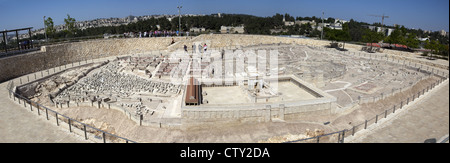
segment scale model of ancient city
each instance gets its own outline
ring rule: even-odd
[[[236,34],[203,34],[196,36],[125,38],[98,39],[41,46],[39,50],[23,54],[0,58],[1,77],[2,91],[9,100],[42,118],[51,122],[86,141],[99,142],[341,142],[354,140],[354,135],[414,105],[429,92],[441,89],[443,83],[448,83],[448,61],[430,60],[415,53],[352,44],[314,39],[289,37]]]

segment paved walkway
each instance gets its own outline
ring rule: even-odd
[[[372,125],[366,130],[356,133],[354,137],[346,142],[371,143],[422,143],[428,139],[432,139],[441,140],[449,135],[449,81],[447,80],[432,91],[428,92],[421,98],[408,107],[400,110],[394,114],[390,115],[387,119],[382,119],[377,125]]]
[[[70,133],[67,129],[56,126],[55,122],[51,122],[46,120],[42,115],[39,117],[36,112],[32,112],[10,99],[8,94],[6,90],[7,82],[3,82],[5,83],[0,83],[0,143],[86,143],[91,141],[84,140],[84,137],[80,136]]]

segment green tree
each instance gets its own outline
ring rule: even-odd
[[[447,44],[448,45],[442,44],[440,44],[439,49],[440,53],[438,54],[445,57],[446,55],[448,61],[449,57],[449,45]]]
[[[331,40],[332,42],[337,41],[337,30],[328,28],[329,27],[324,27],[324,30],[323,28],[325,35],[325,39]]]
[[[439,55],[443,57],[447,56],[448,58],[449,56],[449,46],[444,44],[442,44],[437,40],[432,40],[430,41],[426,40],[424,48],[426,49],[430,49],[431,51],[431,53],[428,53],[431,55],[430,58],[433,58],[433,54]]]
[[[364,25],[366,25],[366,23],[359,22],[352,19],[351,19],[348,24],[349,29],[349,33],[352,41],[361,41],[362,39],[363,34],[365,29],[363,26]]]
[[[383,40],[384,36],[383,34],[375,31],[369,30],[371,29],[367,29],[364,31],[364,35],[362,37],[364,42],[369,43],[376,43],[382,40]]]
[[[331,18],[329,18],[323,21],[326,23],[335,23],[335,19],[330,17]]]
[[[289,15],[289,14],[286,13],[284,16],[285,16],[285,21],[295,21],[295,18],[294,17]]]
[[[370,30],[371,29],[367,29],[364,31],[364,35],[362,37],[363,42],[370,43],[370,46],[372,50],[372,43],[377,43],[384,39],[384,34],[374,31]]]
[[[419,41],[420,40],[416,39],[416,34],[414,33],[409,33],[409,34],[405,41],[406,45],[407,46],[411,48],[418,48],[419,46]]]
[[[309,34],[312,30],[311,24],[309,23],[305,24],[303,24],[301,25],[299,31],[300,29],[300,33],[301,35],[305,34]]]
[[[46,33],[48,37],[53,36],[53,35],[56,31],[56,29],[54,27],[54,23],[51,17],[48,17],[48,18],[44,20],[45,30]]]
[[[348,23],[345,23],[342,30],[339,30],[327,28],[324,29],[325,34],[325,38],[329,40],[338,42],[342,41],[343,43],[343,48],[341,49],[345,50],[345,43],[351,40],[351,36],[350,36]]]
[[[348,23],[344,23],[342,26],[342,30],[338,32],[338,39],[339,41],[343,41],[344,45],[343,43],[343,50],[345,50],[345,43],[352,40],[349,30],[349,25]]]
[[[429,55],[430,59],[433,59],[433,54],[438,54],[439,49],[439,45],[438,41],[434,40],[428,41],[428,39],[425,43],[425,44],[424,48],[427,49],[431,50],[431,53],[429,53],[430,57]]]
[[[76,30],[75,23],[76,22],[75,18],[71,18],[69,14],[67,14],[67,18],[64,19],[66,31],[67,33],[73,36],[73,33],[74,35]]]
[[[401,29],[397,27],[391,34],[391,35],[386,38],[385,41],[386,42],[388,42],[390,44],[403,44],[405,43],[405,39],[404,35],[403,30],[399,30]]]

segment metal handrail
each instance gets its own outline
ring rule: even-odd
[[[65,115],[51,109],[47,108],[47,107],[42,105],[27,98],[22,96],[23,95],[18,94],[12,90],[13,85],[11,84],[13,83],[9,82],[7,88],[7,90],[15,96],[19,98],[21,98],[26,101],[31,105],[33,103],[36,105],[46,109],[54,113],[55,113],[56,117],[55,118],[59,115],[73,122],[76,122],[82,125],[90,128],[103,133],[104,136],[105,136],[104,134],[107,134],[114,137],[124,140],[128,143],[128,142],[137,143],[137,142],[120,136],[112,134],[97,128],[91,126],[81,122],[75,119],[73,119]],[[106,142],[106,138],[103,136],[104,142]],[[86,130],[85,131],[86,133]]]
[[[373,117],[360,124],[356,125],[349,129],[346,129],[330,133],[313,137],[301,139],[290,141],[282,142],[285,143],[293,143],[310,140],[314,139],[318,139],[318,140],[322,137],[337,134],[344,133],[348,131],[352,131],[354,133],[350,134],[352,135],[358,131],[354,131],[354,129],[366,123],[375,119],[375,122],[371,124],[375,124],[378,120],[380,120],[386,117],[382,115],[388,115],[387,112],[388,111],[393,110],[390,114],[394,113],[394,110],[396,109],[390,108],[389,108],[379,114],[377,114]],[[442,83],[450,78],[445,78],[447,79],[439,79],[441,80],[437,81],[437,84],[433,83],[432,85],[435,84],[435,86]],[[419,91],[420,94],[420,92],[424,93],[425,91],[428,92],[434,88],[435,87],[430,87],[430,89],[424,89],[421,91]],[[442,141],[439,143],[444,143],[448,141],[449,140],[449,136]],[[344,138],[347,135],[345,135],[337,141],[339,142],[343,142]],[[413,99],[411,96],[412,100],[413,101],[419,98],[419,96],[415,96]],[[398,105],[401,107],[397,108],[400,110],[405,105]],[[402,103],[403,102],[401,99],[400,103]]]

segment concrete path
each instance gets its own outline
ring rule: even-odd
[[[447,80],[432,91],[427,93],[413,104],[404,109],[402,109],[386,118],[381,120],[378,124],[372,125],[366,130],[361,131],[357,133],[346,142],[367,143],[423,143],[425,140],[430,139],[442,140],[446,137],[448,137],[449,131],[449,81]]]
[[[32,112],[10,99],[8,94],[6,90],[7,82],[3,82],[5,83],[0,83],[0,143],[83,143],[92,142],[84,140],[84,137],[76,135],[70,132],[66,129],[56,126],[55,122],[48,121],[42,116],[39,117],[36,112]]]

